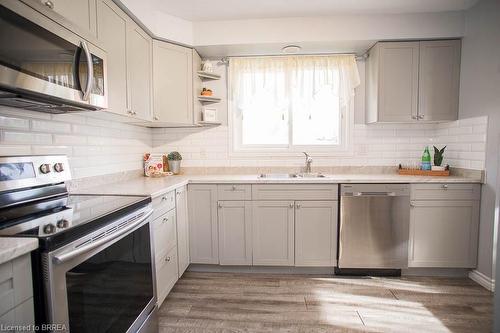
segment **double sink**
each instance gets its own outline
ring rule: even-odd
[[[261,174],[257,177],[261,179],[274,178],[284,179],[299,178],[326,178],[326,176],[320,173],[273,173],[269,174]]]

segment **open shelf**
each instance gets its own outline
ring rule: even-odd
[[[217,126],[223,124],[219,121],[199,121],[198,124],[204,126]]]
[[[222,77],[219,75],[214,73],[201,71],[198,71],[197,73],[199,77],[203,80],[218,80]]]
[[[198,100],[203,103],[217,103],[221,101],[221,98],[214,97],[210,96],[198,96]]]

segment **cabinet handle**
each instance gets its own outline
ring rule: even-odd
[[[234,191],[237,189],[236,185],[233,185],[232,188],[233,192]]]
[[[411,117],[413,120],[417,120],[419,118],[417,116],[413,116]]]
[[[221,202],[218,203],[218,208],[222,208],[223,206]]]
[[[448,189],[448,185],[447,184],[443,184],[442,187],[445,191],[446,190]]]
[[[161,200],[164,201],[168,200],[167,199],[167,197],[163,196]]]
[[[290,203],[289,206],[289,208],[294,208],[294,203]]]
[[[297,209],[300,209],[301,208],[301,204],[297,203],[296,206]]]
[[[171,261],[171,257],[169,256],[168,255],[165,259],[166,262],[170,262]]]
[[[169,219],[167,218],[163,218],[163,222],[166,223],[164,222],[168,222]]]
[[[410,203],[410,207],[413,207],[411,208],[415,207],[414,203]]]
[[[54,3],[52,1],[48,0],[44,2],[44,5],[51,9],[55,8],[54,7]]]
[[[155,115],[154,118],[154,120],[158,121],[160,118],[159,117]]]
[[[419,115],[418,118],[419,120],[423,120],[425,116],[426,115]]]

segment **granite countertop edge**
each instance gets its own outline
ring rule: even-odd
[[[38,238],[20,237],[0,237],[0,265],[15,259],[34,250],[38,248]]]

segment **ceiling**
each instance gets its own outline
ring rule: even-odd
[[[411,13],[452,11],[458,11],[467,9],[474,5],[478,0],[209,0],[144,0],[149,5],[159,11],[191,21],[231,20],[269,18],[317,16],[325,16],[345,13],[354,14]]]

